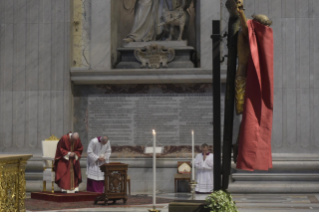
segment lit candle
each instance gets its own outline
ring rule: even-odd
[[[153,131],[153,208],[155,208],[156,202],[156,133],[154,129]]]
[[[192,130],[192,180],[195,181],[195,177],[194,166],[194,130]]]

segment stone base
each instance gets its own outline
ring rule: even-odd
[[[196,57],[194,47],[188,46],[186,41],[158,41],[156,42],[133,42],[125,44],[124,47],[116,49],[121,54],[120,58],[120,62],[114,67],[117,69],[141,69],[141,63],[135,58],[134,53],[135,49],[145,49],[145,45],[146,46],[153,44],[157,44],[163,46],[167,48],[173,48],[175,51],[175,57],[173,61],[169,63],[167,68],[195,68],[195,63]],[[161,67],[162,70],[166,68]],[[146,70],[149,67],[145,67]]]
[[[207,212],[211,211],[209,209],[205,209],[204,207],[206,204],[204,200],[175,200],[169,204],[169,212],[182,212],[180,211],[187,212],[192,212],[196,211],[201,212]]]

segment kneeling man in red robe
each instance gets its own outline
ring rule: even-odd
[[[55,170],[55,183],[61,188],[62,192],[67,193],[76,193],[79,191],[78,186],[82,181],[80,164],[79,160],[80,160],[83,149],[83,147],[78,133],[69,133],[63,136],[59,141],[57,145],[57,149],[56,151],[54,168]]]

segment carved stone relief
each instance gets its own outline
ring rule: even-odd
[[[148,66],[148,68],[158,68],[162,67],[167,68],[168,66],[167,64],[172,61],[175,57],[175,50],[172,48],[167,48],[167,49],[163,46],[156,44],[150,44],[152,45],[145,46],[145,50],[141,49],[142,48],[135,49],[134,53],[135,57],[138,61],[142,63],[141,68],[144,68]]]

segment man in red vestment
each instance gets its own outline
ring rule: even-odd
[[[244,97],[243,114],[239,137],[239,145],[237,161],[237,168],[250,171],[257,170],[267,170],[272,167],[271,141],[273,110],[273,32],[270,26],[272,22],[265,15],[254,15],[252,20],[248,20],[246,23],[246,18],[243,9],[242,1],[238,1],[238,12],[241,20],[242,30],[246,30],[246,38],[248,41],[250,51],[247,62],[246,83],[245,93]]]
[[[57,145],[57,149],[56,151],[54,168],[55,170],[55,183],[61,188],[63,193],[73,193],[79,191],[78,186],[82,181],[80,164],[79,160],[80,160],[83,149],[83,147],[78,133],[69,133],[63,136],[59,141]]]

